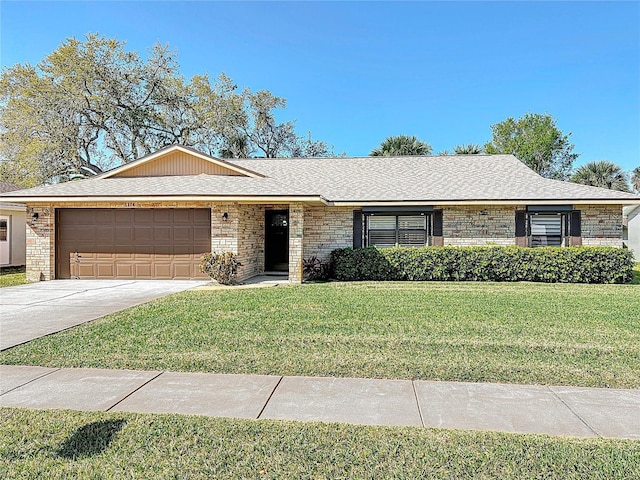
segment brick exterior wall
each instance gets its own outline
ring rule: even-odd
[[[55,279],[55,208],[211,208],[211,251],[232,251],[238,255],[241,262],[238,278],[242,280],[264,272],[264,229],[265,209],[289,210],[289,280],[295,282],[302,281],[302,259],[315,255],[326,261],[332,249],[352,246],[352,207],[307,206],[300,203],[266,205],[227,203],[191,202],[86,202],[53,204],[37,203],[28,204],[26,233],[27,251],[27,278],[32,281]],[[457,206],[443,208],[444,245],[515,245],[515,206]],[[582,243],[586,246],[622,246],[622,208],[618,205],[575,205],[582,213]],[[228,212],[228,221],[222,221],[222,215]],[[32,220],[33,213],[38,213],[38,220]]]
[[[622,238],[622,207],[619,205],[576,205],[575,208],[582,211],[582,246],[605,246],[622,247],[623,243]]]
[[[264,272],[264,258],[265,252],[264,247],[265,229],[265,206],[261,205],[240,205],[239,208],[240,223],[238,233],[238,255],[242,265],[239,270],[238,277],[241,280],[257,275]]]
[[[291,203],[289,209],[289,281],[296,283],[302,282],[303,276],[302,266],[303,252],[303,238],[305,218],[305,206],[301,203]]]
[[[34,281],[50,280],[55,277],[55,211],[51,204],[33,204],[27,209],[26,226],[26,275],[28,281]],[[31,219],[34,213],[38,214],[37,220]]]
[[[443,225],[444,245],[451,246],[495,245],[506,246],[515,245],[515,206],[462,206],[458,207],[443,207]]]
[[[215,204],[211,205],[211,246],[212,252],[218,252],[231,251],[238,254],[238,231],[240,222],[238,204]],[[222,218],[224,213],[228,213],[228,218],[224,222]]]
[[[351,247],[353,244],[353,208],[349,207],[314,207],[305,207],[304,232],[304,259],[314,255],[323,260],[328,260],[332,250],[338,248]]]

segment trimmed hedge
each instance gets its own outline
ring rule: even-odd
[[[334,279],[345,281],[367,280],[452,281],[525,281],[555,283],[626,283],[632,280],[634,263],[632,253],[626,249],[610,247],[546,247],[532,248],[491,246],[487,247],[427,247],[413,248],[399,247],[379,249],[375,247],[336,249],[331,254],[331,272]]]

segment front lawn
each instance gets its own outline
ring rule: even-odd
[[[81,412],[56,410],[42,411],[0,408],[0,469],[3,478],[37,479],[88,478],[114,479],[123,478],[247,479],[352,478],[412,478],[448,479],[452,478],[501,479],[539,478],[552,479],[623,479],[640,478],[640,442],[629,440],[556,438],[539,435],[519,435],[506,433],[450,431],[409,427],[374,427],[339,424],[302,423],[209,418],[192,416]]]
[[[640,289],[633,285],[604,285],[457,283],[332,283],[273,288],[183,292],[111,315],[100,320],[0,352],[0,363],[69,367],[91,367],[234,373],[415,379],[567,385],[630,388],[640,387]]]
[[[639,262],[635,264],[633,275],[633,279],[631,283],[632,284],[640,285],[640,262]]]
[[[29,283],[26,278],[26,275],[24,267],[20,268],[10,268],[0,269],[0,288],[3,287],[19,285]]]

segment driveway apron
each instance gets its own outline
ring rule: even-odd
[[[129,307],[143,303],[174,293],[205,285],[211,282],[205,281],[171,280],[54,280],[0,289],[0,350],[4,350],[40,337],[55,333]]]

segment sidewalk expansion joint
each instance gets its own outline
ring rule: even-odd
[[[154,380],[156,379],[164,373],[166,372],[162,371],[156,375],[145,382],[141,385],[130,392],[122,398],[117,401],[112,405],[106,409],[104,410],[107,412],[111,410],[119,404],[144,387]]]
[[[569,409],[569,411],[575,415],[583,424],[597,436],[601,438],[604,436],[593,427],[580,415],[566,402],[565,402],[563,398],[555,392],[551,386],[547,386],[547,389]]]
[[[411,383],[414,395],[414,396],[417,406],[422,428],[423,427],[425,427],[425,424],[421,407],[418,397],[415,385],[415,381],[413,380],[412,379]]]
[[[32,379],[5,392],[0,394],[0,396],[4,395],[11,392],[23,387],[44,377],[61,370],[63,368],[59,367],[49,372],[46,372]]]
[[[285,376],[280,376],[280,377],[266,401],[256,418],[256,419],[260,419],[260,418],[267,406],[274,394],[277,389],[282,381],[284,377]]]

